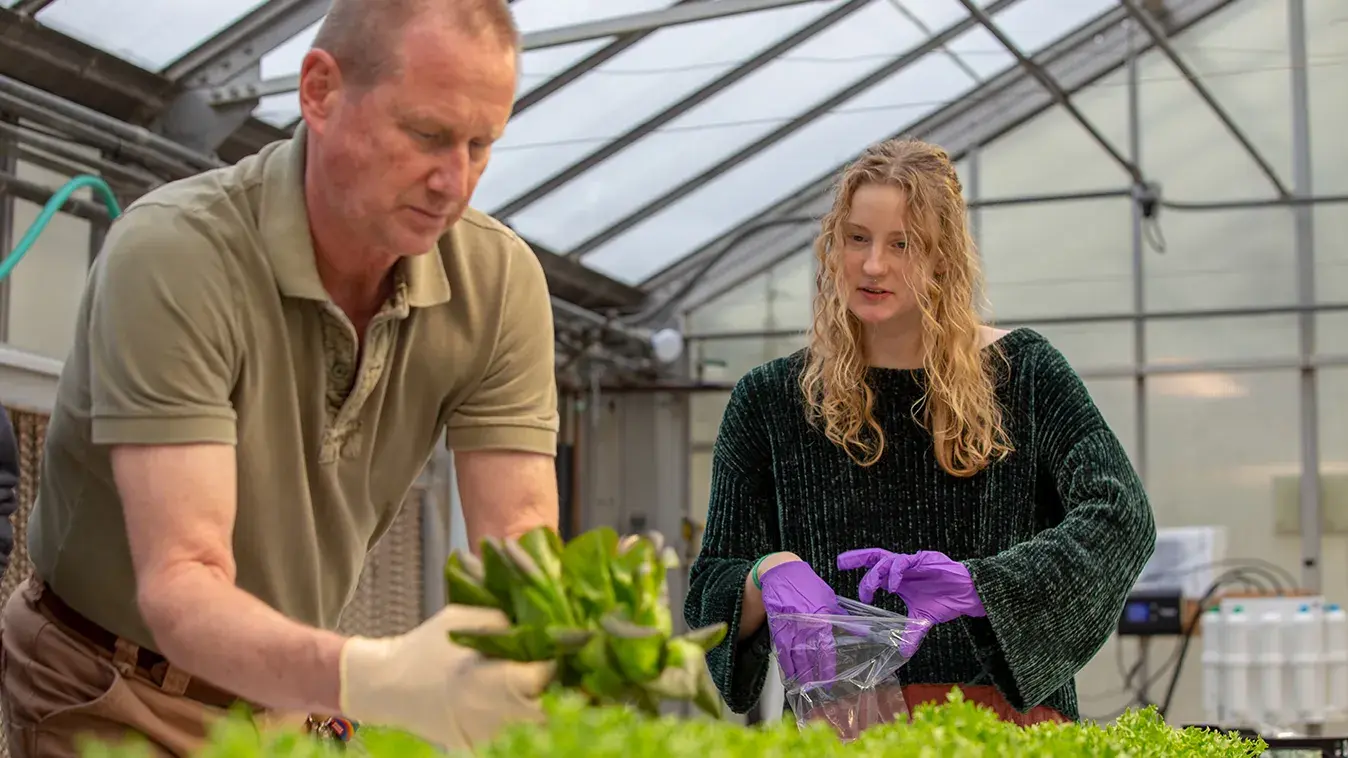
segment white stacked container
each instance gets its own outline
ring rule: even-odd
[[[1324,723],[1326,690],[1322,661],[1324,648],[1322,619],[1309,604],[1302,604],[1294,614],[1287,634],[1284,639],[1289,659],[1293,668],[1294,694],[1292,700],[1297,715],[1296,720],[1303,723],[1318,724]]]
[[[1224,667],[1223,647],[1224,619],[1219,607],[1215,606],[1202,614],[1200,620],[1200,630],[1203,642],[1202,664],[1203,672],[1203,692],[1205,716],[1207,723],[1220,725],[1226,723],[1226,716],[1222,694]]]
[[[1251,666],[1250,631],[1250,618],[1242,605],[1234,605],[1224,622],[1225,629],[1223,651],[1224,684],[1222,691],[1226,697],[1224,725],[1237,726],[1253,724],[1258,715],[1257,710],[1250,698],[1250,670]]]
[[[1348,614],[1337,603],[1325,606],[1323,628],[1324,640],[1323,647],[1324,653],[1322,669],[1327,680],[1325,711],[1326,721],[1342,721],[1348,718]]]
[[[1284,615],[1279,609],[1269,608],[1259,615],[1258,622],[1254,629],[1253,650],[1257,676],[1253,677],[1258,686],[1253,694],[1258,700],[1251,703],[1252,709],[1262,713],[1262,723],[1266,725],[1282,726],[1292,723],[1295,719],[1294,709],[1286,702],[1284,682],[1287,657],[1284,652],[1283,634]]]

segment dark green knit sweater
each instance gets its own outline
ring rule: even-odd
[[[947,475],[935,460],[931,437],[913,419],[911,408],[921,393],[922,371],[869,369],[868,383],[877,391],[876,416],[886,435],[886,453],[872,468],[858,466],[805,419],[798,383],[804,352],[754,368],[736,384],[724,414],[714,450],[709,512],[700,555],[693,564],[684,617],[695,628],[722,621],[730,625],[728,639],[707,655],[712,675],[732,711],[744,713],[757,702],[766,677],[770,644],[766,625],[750,638],[737,643],[742,589],[753,562],[766,553],[789,550],[801,556],[839,595],[855,598],[862,570],[839,572],[835,556],[846,550],[874,547],[905,553],[934,549],[966,564],[988,614],[985,618],[964,618],[932,628],[915,657],[899,672],[902,683],[993,684],[1021,712],[1042,704],[1079,719],[1074,676],[1100,649],[1116,625],[1124,600],[1154,548],[1156,531],[1153,514],[1136,471],[1074,370],[1050,343],[1031,329],[1018,329],[998,341],[1007,358],[998,390],[1015,453],[970,478]],[[904,613],[902,601],[881,590],[874,603]]]

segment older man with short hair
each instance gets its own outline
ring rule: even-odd
[[[558,521],[554,458],[558,423],[550,301],[541,265],[519,236],[467,204],[512,111],[520,38],[503,0],[335,0],[299,75],[303,124],[294,135],[232,166],[166,185],[137,200],[110,228],[81,302],[78,337],[60,380],[29,542],[37,573],[5,607],[3,618],[5,724],[12,757],[73,756],[78,732],[112,740],[136,733],[165,755],[185,755],[200,745],[210,722],[239,701],[266,709],[334,714],[403,728],[452,748],[490,738],[504,724],[541,718],[537,697],[552,675],[548,665],[490,661],[447,641],[449,629],[503,626],[500,613],[451,606],[406,635],[388,639],[347,638],[334,631],[370,550],[397,515],[406,494],[442,436],[453,451],[469,539],[513,535]]]

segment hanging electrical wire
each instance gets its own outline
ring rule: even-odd
[[[1086,718],[1096,721],[1110,721],[1132,708],[1155,705],[1163,718],[1167,715],[1172,704],[1191,642],[1196,633],[1203,611],[1221,591],[1235,585],[1245,585],[1249,590],[1263,594],[1282,595],[1296,590],[1298,583],[1288,570],[1269,561],[1256,558],[1245,558],[1207,562],[1157,576],[1152,579],[1177,579],[1203,571],[1228,567],[1211,582],[1195,604],[1195,611],[1182,628],[1177,645],[1156,670],[1149,672],[1142,681],[1134,681],[1147,669],[1149,644],[1145,637],[1140,643],[1139,657],[1130,667],[1125,663],[1121,639],[1118,645],[1118,666],[1122,681],[1120,687],[1109,692],[1084,695],[1080,700],[1096,700],[1123,695],[1132,695],[1129,703],[1104,716]],[[1168,677],[1165,694],[1159,703],[1153,702],[1146,693]]]

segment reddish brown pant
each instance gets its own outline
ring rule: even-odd
[[[137,673],[134,666],[119,665],[113,655],[69,634],[42,613],[35,603],[40,585],[31,580],[19,585],[0,613],[0,707],[11,758],[76,758],[79,754],[78,740],[82,735],[105,742],[119,742],[131,737],[147,741],[154,756],[185,756],[202,746],[211,724],[226,712],[186,697],[172,685],[185,683],[186,676],[166,676],[162,686]],[[265,716],[267,724],[303,725],[304,716],[275,714]],[[133,647],[127,653],[134,662],[136,652]]]

